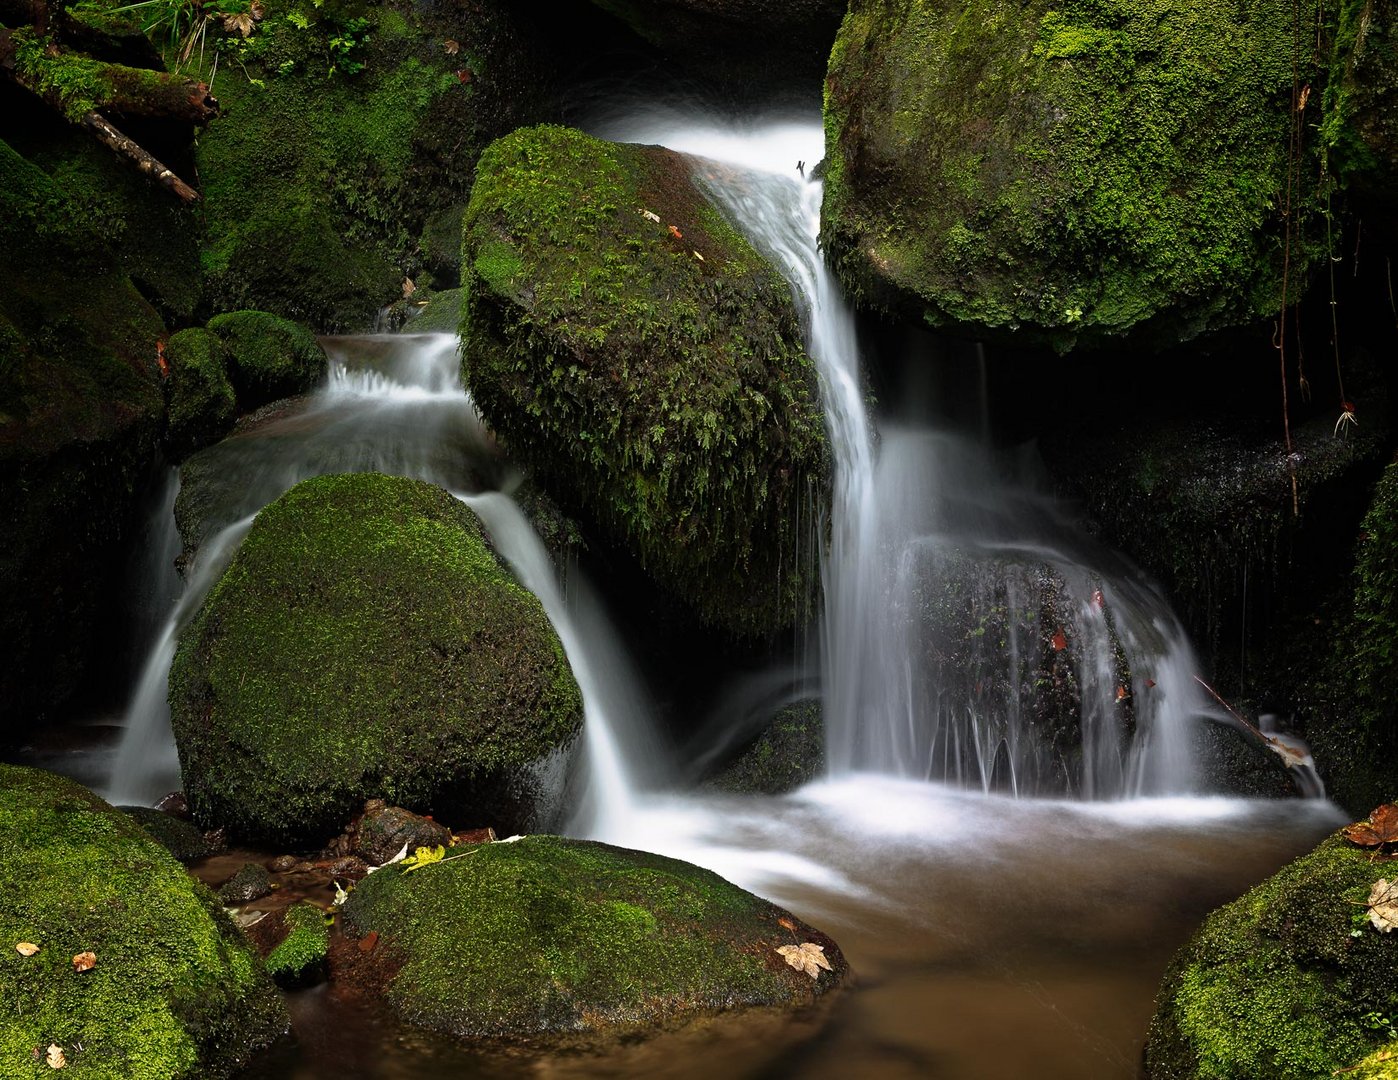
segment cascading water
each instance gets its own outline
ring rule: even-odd
[[[808,349],[819,370],[835,468],[823,586],[822,671],[828,763],[834,775],[865,771],[1025,793],[1068,790],[1090,797],[1190,790],[1189,722],[1208,710],[1191,678],[1195,666],[1182,628],[1162,599],[1114,556],[1085,542],[1048,501],[1001,479],[980,447],[932,431],[887,431],[876,447],[863,391],[854,320],[817,247],[822,187],[796,167],[822,158],[822,131],[818,124],[786,124],[745,132],[661,113],[605,125],[608,137],[665,145],[696,157],[696,172],[743,231],[783,269],[808,317]]]

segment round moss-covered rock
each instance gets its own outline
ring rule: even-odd
[[[328,363],[326,354],[309,330],[303,326],[267,312],[257,311],[237,311],[215,316],[208,324],[208,330],[222,341],[226,350],[229,376],[236,391],[238,407],[242,412],[250,412],[271,401],[305,392],[324,376]]]
[[[543,793],[534,767],[570,746],[581,725],[580,695],[559,643],[539,603],[496,562],[471,511],[444,491],[423,482],[372,474],[323,476],[302,482],[264,509],[181,640],[169,682],[172,720],[190,806],[200,824],[226,826],[232,834],[290,844],[334,835],[370,797],[455,820],[485,821],[517,829],[540,815]]]
[[[633,552],[647,572],[709,624],[737,634],[774,633],[806,610],[815,574],[792,556],[798,545],[792,531],[826,483],[826,452],[811,363],[804,352],[790,289],[773,268],[733,229],[693,183],[688,160],[663,148],[611,144],[559,126],[517,130],[483,153],[464,225],[463,378],[492,426],[565,508],[593,522],[611,542]]]
[[[172,336],[166,345],[165,356],[169,366],[166,447],[167,455],[176,462],[221,438],[232,428],[237,416],[237,401],[227,371],[228,356],[221,338],[210,330],[195,328],[181,331]]]
[[[182,863],[188,863],[219,853],[224,849],[222,844],[206,835],[190,822],[158,809],[141,806],[122,806],[117,808],[130,817],[148,834]]]
[[[127,817],[70,780],[37,771],[0,765],[0,963],[0,1075],[17,1080],[53,1076],[44,1053],[51,1044],[61,1047],[73,1074],[104,1080],[190,1080],[227,1077],[289,1028],[287,1013],[262,964],[209,891]],[[88,971],[76,971],[73,957],[90,952],[96,960]],[[13,947],[23,941],[40,947],[27,957]]]
[[[330,936],[326,913],[311,903],[303,901],[292,906],[282,916],[287,932],[285,938],[266,957],[267,969],[276,983],[287,988],[303,986],[319,981],[323,976],[328,952]]]
[[[345,950],[359,980],[382,986],[390,1004],[405,1021],[463,1038],[503,1040],[604,1040],[667,1027],[708,1015],[755,1007],[794,1008],[811,1004],[841,984],[849,969],[833,940],[783,910],[731,884],[710,871],[658,855],[549,836],[531,836],[519,841],[452,850],[448,860],[406,871],[395,865],[378,871],[357,885],[342,911],[350,933],[380,935],[373,951]],[[789,965],[778,948],[807,944],[830,965],[814,977]]]
[[[1398,936],[1380,932],[1369,924],[1367,902],[1376,880],[1394,877],[1389,867],[1337,835],[1230,904],[1212,913],[1192,940],[1176,954],[1162,984],[1148,1038],[1145,1072],[1152,1080],[1322,1080],[1363,1059],[1390,1040],[1391,1017],[1398,1016]]]
[[[1199,0],[1127,0],[1107,6],[1086,0],[1041,0],[1009,7],[989,0],[854,0],[832,51],[826,88],[827,151],[823,241],[844,284],[864,301],[905,309],[932,326],[960,326],[975,332],[1029,330],[1063,348],[1118,337],[1136,328],[1176,339],[1276,312],[1281,297],[1283,220],[1293,80],[1294,7],[1286,0],[1267,0],[1241,8]],[[1291,297],[1317,251],[1301,242],[1296,228],[1290,265]],[[1291,208],[1298,221],[1312,211],[1297,201]]]
[[[781,708],[753,742],[735,759],[708,781],[706,786],[742,794],[780,795],[791,791],[821,776],[825,768],[824,746],[825,736],[820,699],[811,698],[794,702]]]

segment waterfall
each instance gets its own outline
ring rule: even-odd
[[[828,765],[835,776],[863,771],[1025,794],[1066,791],[1094,799],[1191,790],[1190,724],[1210,710],[1191,679],[1196,667],[1184,630],[1160,595],[1118,557],[1081,536],[1051,501],[994,467],[988,447],[941,431],[887,429],[877,436],[866,401],[853,314],[817,249],[822,186],[798,168],[824,156],[820,125],[785,122],[746,130],[655,111],[602,125],[607,138],[664,145],[695,158],[695,174],[753,243],[786,275],[806,319],[808,352],[818,369],[834,466],[828,549],[823,565],[822,677]],[[1075,730],[1069,739],[1054,711],[1075,713]]]

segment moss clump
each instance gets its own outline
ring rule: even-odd
[[[222,846],[211,841],[191,823],[157,809],[138,806],[124,806],[118,808],[133,819],[143,830],[181,862],[187,863],[221,852]]]
[[[47,173],[0,141],[0,503],[7,508],[0,530],[0,637],[7,645],[6,663],[0,667],[0,730],[38,721],[82,686],[97,648],[99,619],[121,569],[120,542],[134,514],[136,485],[156,449],[162,405],[156,366],[156,346],[165,329],[153,309],[140,297],[92,221]]]
[[[607,1036],[668,1025],[702,1015],[755,1006],[807,1005],[839,984],[848,970],[835,942],[782,910],[695,866],[656,855],[548,836],[533,836],[510,844],[489,844],[452,853],[463,857],[409,872],[387,867],[359,883],[343,910],[350,931],[380,934],[379,946],[362,964],[385,982],[389,1002],[407,1021],[465,1038],[519,1039],[537,1036]],[[834,969],[815,980],[787,966],[775,948],[805,941],[820,943]]]
[[[708,782],[709,786],[722,790],[745,794],[779,795],[793,790],[817,778],[824,770],[824,731],[821,707],[818,699],[808,699],[790,704],[781,709],[753,743],[744,750],[739,757]]]
[[[1197,934],[1173,959],[1160,991],[1147,1045],[1147,1073],[1151,1080],[1320,1080],[1366,1056],[1388,1041],[1386,1018],[1398,1018],[1398,938],[1359,923],[1373,882],[1391,873],[1337,835],[1235,901],[1211,914]]]
[[[324,476],[302,482],[261,512],[234,559],[181,639],[170,680],[171,710],[189,802],[199,822],[286,844],[333,835],[370,797],[440,816],[508,825],[527,823],[538,810],[530,767],[570,743],[581,725],[581,700],[561,647],[537,600],[513,581],[494,559],[471,512],[444,491],[421,482],[372,474]]]
[[[685,159],[662,148],[609,144],[564,127],[519,130],[493,144],[482,157],[464,224],[463,377],[490,422],[554,496],[636,554],[644,569],[712,625],[738,633],[771,633],[806,613],[814,575],[793,558],[792,524],[826,481],[826,447],[789,287],[697,190]]]
[[[247,39],[214,31],[216,48],[225,54],[217,86],[223,113],[202,133],[196,152],[208,225],[203,261],[209,299],[214,311],[257,306],[328,332],[368,329],[378,308],[400,296],[403,277],[417,278],[427,257],[419,246],[425,223],[435,214],[465,202],[478,152],[496,135],[547,116],[546,50],[533,39],[528,20],[503,3],[419,5],[323,4],[305,0],[267,0],[259,28]],[[442,48],[447,39],[458,43],[453,54]]]
[[[298,324],[266,312],[240,311],[219,315],[209,321],[208,330],[221,339],[227,351],[229,376],[236,391],[239,406],[245,413],[276,399],[306,392],[325,374],[328,362],[326,355],[309,330]]]
[[[16,1080],[51,1076],[42,1052],[51,1043],[62,1047],[74,1075],[111,1080],[161,1080],[227,1077],[288,1028],[287,1013],[261,963],[208,890],[187,875],[177,862],[129,819],[71,781],[36,771],[0,765],[0,938],[7,944],[0,956],[0,1073]],[[70,958],[86,950],[96,954],[96,967],[79,975]],[[24,940],[41,946],[36,956],[23,957],[12,946]]]
[[[324,969],[329,945],[329,927],[325,913],[311,903],[301,902],[288,909],[283,916],[289,932],[286,938],[271,951],[266,960],[267,969],[278,985],[288,988],[307,985],[318,980]]]
[[[1289,0],[1266,0],[1243,9],[1206,0],[1041,0],[1011,7],[992,0],[859,0],[850,7],[831,56],[825,99],[828,149],[823,240],[846,286],[867,300],[910,308],[928,323],[997,331],[1032,330],[1062,347],[1121,336],[1140,326],[1178,338],[1275,312],[1279,306],[1295,11]],[[1317,250],[1297,240],[1291,255],[1292,290]],[[1300,222],[1314,207],[1291,207]]]
[[[169,366],[166,450],[172,460],[177,461],[218,440],[232,428],[237,416],[237,402],[226,368],[228,357],[221,338],[208,330],[196,328],[182,331],[172,336],[166,346],[165,356]]]

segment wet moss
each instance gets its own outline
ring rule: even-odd
[[[222,849],[220,845],[211,841],[191,823],[157,809],[140,806],[124,806],[118,808],[133,819],[143,830],[181,862],[186,863],[219,853]]]
[[[609,144],[563,127],[517,130],[484,153],[464,223],[463,378],[497,433],[563,505],[593,521],[611,541],[632,551],[648,573],[712,625],[739,634],[769,634],[808,613],[814,575],[795,561],[791,530],[809,498],[823,496],[827,454],[808,361],[788,286],[699,193],[685,159],[660,148]]]
[[[329,928],[326,915],[322,910],[309,903],[301,902],[285,911],[284,920],[289,932],[285,939],[273,949],[266,959],[267,969],[278,985],[290,988],[316,982],[323,973],[329,946]]]
[[[305,392],[325,375],[328,363],[325,352],[305,327],[267,312],[257,311],[239,311],[218,315],[209,321],[208,330],[223,342],[227,355],[229,377],[236,391],[239,410],[249,412],[272,401]]]
[[[407,872],[389,866],[357,885],[343,911],[351,933],[379,933],[379,946],[363,966],[384,981],[389,1002],[407,1021],[464,1038],[603,1037],[671,1025],[698,1016],[757,1006],[806,1005],[839,985],[848,968],[832,940],[772,905],[699,868],[661,856],[550,836],[531,836],[519,841],[452,850],[453,860]],[[815,980],[787,966],[775,947],[804,941],[820,943],[835,970]]]
[[[201,825],[224,825],[234,834],[289,844],[332,836],[369,797],[440,816],[519,826],[540,812],[533,764],[570,745],[581,724],[581,699],[561,647],[537,600],[514,582],[492,557],[473,515],[444,491],[421,482],[370,474],[326,476],[304,481],[265,509],[181,640],[169,683],[172,717],[189,803]]]
[[[232,428],[237,416],[237,402],[226,368],[228,357],[221,338],[208,330],[196,328],[182,331],[172,336],[166,346],[165,356],[169,367],[167,425],[165,444],[167,455],[176,462],[219,439]]]
[[[735,793],[777,795],[786,793],[814,780],[824,772],[824,730],[820,700],[809,699],[792,703],[778,711],[766,729],[730,764],[708,782],[708,786]]]
[[[261,963],[209,891],[186,874],[178,863],[129,819],[71,781],[36,771],[0,765],[0,936],[8,944],[0,961],[0,1073],[17,1079],[52,1076],[42,1052],[52,1043],[62,1047],[73,1075],[114,1080],[166,1080],[227,1077],[288,1028],[287,1014]],[[97,955],[91,971],[76,973],[69,958],[84,950]],[[41,946],[36,956],[23,957],[10,946],[21,940]]]
[[[1151,1080],[1303,1080],[1326,1077],[1379,1049],[1390,1037],[1385,1033],[1391,1018],[1398,1017],[1398,939],[1360,923],[1373,881],[1390,875],[1365,852],[1335,836],[1232,903],[1211,914],[1196,936],[1174,957],[1161,989],[1147,1047],[1147,1073]]]
[[[825,99],[828,150],[823,240],[845,285],[866,301],[905,308],[930,325],[1030,331],[1064,348],[1140,332],[1178,339],[1273,312],[1279,308],[1295,11],[1289,0],[1267,0],[1244,9],[1203,0],[1087,0],[1009,7],[990,0],[860,0],[850,7],[831,56]],[[1291,253],[1291,296],[1321,247],[1297,227]],[[1316,181],[1307,179],[1292,211],[1301,226],[1318,207]],[[1306,158],[1301,175],[1318,176],[1315,158]]]

